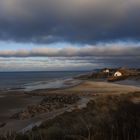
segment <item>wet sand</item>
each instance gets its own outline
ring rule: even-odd
[[[1,93],[0,102],[0,122],[6,122],[5,126],[0,128],[0,133],[3,133],[9,131],[21,131],[27,128],[33,128],[30,126],[34,126],[36,124],[38,124],[43,121],[54,118],[54,117],[63,113],[66,111],[71,111],[78,108],[78,106],[85,106],[85,102],[87,104],[89,100],[96,96],[96,95],[99,96],[112,95],[125,94],[133,92],[140,92],[140,87],[131,86],[115,84],[111,83],[104,82],[84,81],[80,84],[69,88],[62,89],[48,90],[43,89],[43,90],[32,91],[30,96],[30,92],[29,91],[26,95],[25,92],[15,91],[15,94],[13,91],[6,94]],[[28,105],[37,104],[43,99],[45,95],[50,94],[58,94],[63,94],[61,95],[74,94],[79,95],[82,101],[83,102],[80,101],[77,106],[77,103],[68,107],[57,110],[52,112],[41,114],[32,118],[24,120],[15,120],[9,119],[12,114],[19,112],[17,111],[22,110],[28,106]],[[88,100],[82,100],[86,98]]]
[[[21,92],[17,93],[19,94],[15,93],[15,94],[10,92],[9,93],[5,93],[0,95],[1,96],[0,99],[0,122],[3,122],[8,121],[11,116],[11,114],[13,114],[19,111],[20,110],[24,109],[27,105],[30,105],[39,103],[43,98],[43,97],[30,96],[25,94]]]

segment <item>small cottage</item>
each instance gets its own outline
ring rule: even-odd
[[[104,74],[105,73],[109,73],[110,72],[109,69],[103,69]]]
[[[122,76],[126,74],[124,70],[119,70],[115,72],[114,75],[116,77]]]
[[[122,76],[122,73],[118,71],[114,73],[114,75],[115,77]]]

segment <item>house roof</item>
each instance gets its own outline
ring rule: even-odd
[[[119,72],[123,74],[127,74],[127,73],[124,69],[120,69],[115,72]]]

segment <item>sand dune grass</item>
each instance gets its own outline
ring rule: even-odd
[[[133,102],[133,98],[140,98],[140,93],[136,92],[136,93],[125,94],[113,96],[110,95],[106,96],[98,96],[89,102],[87,108],[81,109],[83,110],[78,110],[78,109],[72,112],[67,112],[51,120],[45,122],[39,127],[34,128],[33,130],[28,132],[24,134],[13,134],[9,135],[9,133],[6,138],[1,138],[1,140],[139,140],[140,138],[140,104],[138,101],[137,103]]]

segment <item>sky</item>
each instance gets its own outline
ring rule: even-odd
[[[46,71],[69,70],[89,70],[106,67],[119,67],[123,66],[134,67],[140,67],[140,15],[139,17],[140,9],[140,0],[0,0],[0,71]]]

